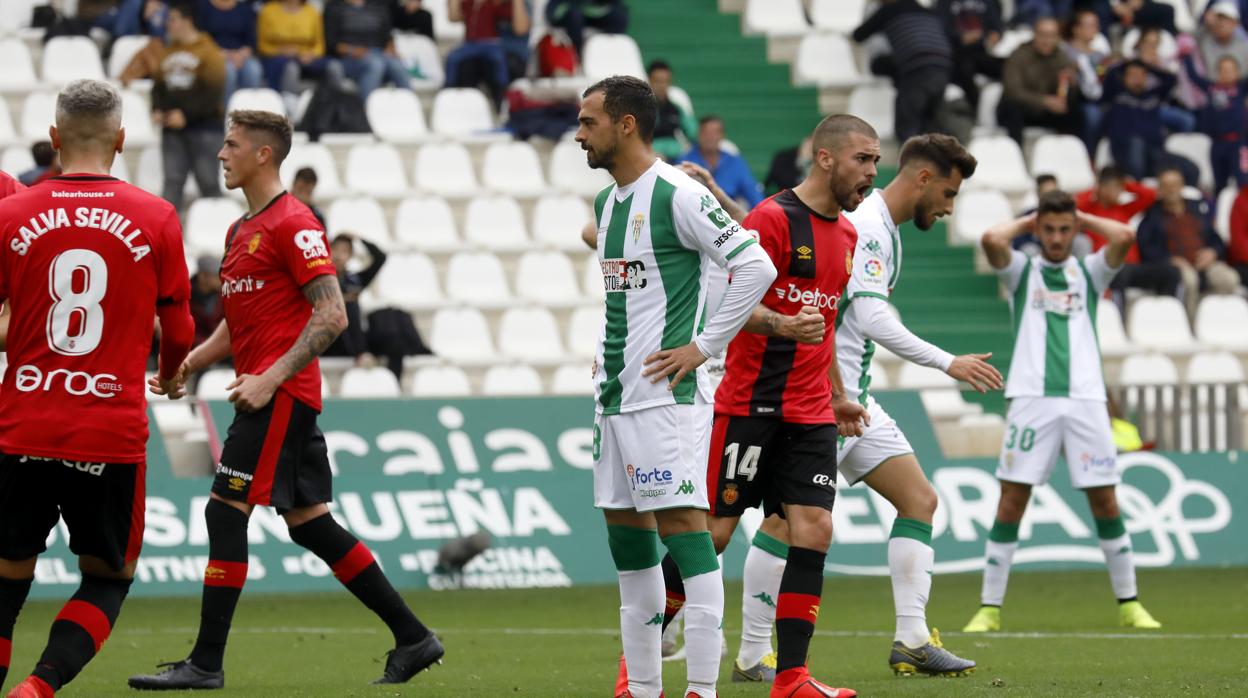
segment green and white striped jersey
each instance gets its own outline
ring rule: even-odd
[[[870,194],[856,210],[845,214],[858,232],[851,276],[838,309],[835,338],[838,364],[848,398],[866,404],[870,379],[870,368],[876,345],[867,335],[864,323],[853,311],[853,301],[862,298],[876,298],[887,302],[900,276],[902,249],[898,226],[894,222],[881,192],[878,188]]]
[[[704,365],[669,392],[666,382],[653,383],[641,375],[645,358],[656,351],[680,347],[693,341],[707,322],[712,264],[731,270],[730,261],[757,241],[721,209],[709,191],[682,171],[658,159],[637,181],[623,187],[613,184],[598,195],[595,204],[597,223],[597,248],[606,294],[606,311],[595,362],[596,411],[609,416],[660,405],[706,403],[713,401]]]
[[[1108,267],[1103,249],[1080,260],[1073,256],[1060,263],[1051,263],[1039,256],[1030,258],[1015,249],[1008,266],[996,271],[1009,293],[1015,343],[1006,383],[1006,397],[1064,397],[1105,402],[1106,397],[1096,325],[1097,306],[1101,296],[1119,270]]]

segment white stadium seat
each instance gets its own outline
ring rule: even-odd
[[[390,255],[382,267],[372,288],[382,305],[395,307],[408,311],[431,309],[442,305],[444,298],[433,261],[423,254],[415,253],[401,253]]]
[[[398,199],[407,193],[408,188],[400,155],[396,147],[388,143],[356,144],[349,149],[345,171],[345,180],[346,188],[353,193],[387,199]]]
[[[23,104],[21,120],[21,133],[24,138],[31,141],[44,140],[48,139],[49,127],[53,125],[55,120],[55,106],[56,94],[51,92],[33,92],[28,94]]]
[[[5,66],[0,72],[0,91],[26,91],[34,88],[39,84],[29,50],[22,40],[15,38],[0,38],[0,65]]]
[[[438,310],[433,317],[429,339],[430,347],[434,353],[444,360],[463,365],[481,365],[494,363],[497,359],[495,349],[485,317],[480,311],[474,308]]]
[[[976,126],[973,132],[978,133],[995,133],[1000,131],[996,118],[996,111],[1003,93],[1003,85],[999,82],[992,82],[981,88],[979,102],[976,117]]]
[[[366,105],[366,115],[373,133],[380,139],[389,143],[408,144],[423,142],[429,138],[429,134],[419,97],[412,90],[386,87],[374,90],[369,96]],[[428,41],[427,37],[417,37]],[[402,34],[398,36],[412,36]]]
[[[465,34],[465,25],[461,22],[450,22],[446,4],[457,0],[424,0],[421,6],[432,14],[434,34],[442,40],[457,45],[463,41]]]
[[[865,9],[868,0],[814,0],[811,4],[811,19],[815,29],[822,31],[829,31],[847,35],[860,25],[865,17]]]
[[[369,368],[353,367],[346,370],[343,374],[338,397],[347,398],[376,399],[393,398],[399,397],[401,393],[398,381],[394,374],[386,368],[378,367]]]
[[[1121,357],[1135,352],[1139,349],[1129,339],[1124,328],[1121,315],[1115,303],[1103,299],[1098,302],[1097,311],[1096,328],[1100,349],[1102,356],[1115,357]]]
[[[85,36],[56,36],[44,43],[40,75],[43,82],[54,85],[65,84],[78,79],[88,79],[103,80],[105,75],[99,49],[93,40]]]
[[[347,233],[370,240],[385,250],[392,244],[388,226],[383,209],[376,200],[366,197],[338,198],[329,207],[325,215],[328,232],[331,239],[343,233]]]
[[[145,95],[133,90],[125,90],[121,92],[122,102],[122,125],[125,130],[125,148],[139,148],[159,142],[159,136],[152,122],[149,100]]]
[[[573,356],[585,358],[591,358],[595,355],[598,341],[604,322],[604,308],[600,305],[589,307],[577,308],[571,315],[568,322],[568,334],[566,346]]]
[[[1232,354],[1228,352],[1202,352],[1193,356],[1187,367],[1185,378],[1185,382],[1191,384],[1226,383],[1244,383],[1245,375],[1243,364]]]
[[[0,5],[0,36],[9,33],[17,33],[30,28],[33,22],[33,11],[36,6],[49,4],[43,0],[1,0]]]
[[[566,353],[562,344],[554,316],[548,309],[541,307],[529,307],[527,308],[513,308],[506,311],[501,318],[497,337],[499,350],[505,357],[540,365],[556,365],[566,360]]]
[[[254,110],[271,112],[283,115],[287,114],[286,105],[281,95],[275,90],[267,87],[263,88],[239,88],[230,97],[227,108],[227,113],[236,110]]]
[[[405,198],[399,205],[395,220],[394,233],[397,244],[401,247],[426,252],[459,251],[463,246],[450,206],[444,198],[433,196]]]
[[[810,28],[807,22],[801,0],[747,0],[743,16],[743,33],[748,36],[753,35],[765,35],[769,37],[799,37],[808,32]]]
[[[951,240],[954,244],[978,246],[985,231],[991,226],[1014,217],[1012,206],[1005,194],[995,189],[971,189],[960,194],[951,217],[950,228]]]
[[[525,365],[505,366],[497,365],[488,369],[482,378],[482,394],[488,396],[506,396],[539,395],[543,393],[541,377],[533,367]]]
[[[161,195],[163,188],[163,158],[160,146],[154,144],[142,149],[139,155],[139,163],[133,184],[152,194]]]
[[[292,146],[291,151],[283,162],[281,168],[282,181],[287,189],[291,187],[296,172],[303,167],[310,167],[316,172],[318,180],[315,191],[316,199],[333,199],[343,194],[343,188],[339,177],[335,158],[327,146],[321,143],[297,143]]]
[[[479,189],[470,155],[463,145],[455,143],[429,144],[421,147],[417,154],[414,167],[414,182],[417,189],[422,192],[452,198],[464,198],[474,195]]]
[[[594,392],[593,378],[590,365],[571,364],[558,367],[551,380],[550,393],[557,395],[577,395],[592,396]]]
[[[1076,136],[1047,134],[1039,137],[1036,141],[1032,153],[1031,172],[1035,174],[1049,173],[1056,176],[1061,189],[1068,192],[1079,192],[1092,187],[1096,181],[1086,148],[1081,140]]]
[[[494,117],[488,100],[480,90],[469,88],[444,88],[438,92],[434,99],[431,118],[433,131],[440,135],[462,140],[471,140],[485,135],[498,136],[490,133],[495,129]]]
[[[965,183],[968,188],[977,188],[998,189],[1008,194],[1017,195],[1032,189],[1034,184],[1025,164],[1022,151],[1016,142],[1007,136],[981,136],[972,139],[967,149],[977,160],[976,173]],[[1037,170],[1036,174],[1046,173]]]
[[[633,38],[625,34],[596,34],[587,40],[584,47],[582,64],[586,77],[593,81],[614,75],[628,75],[642,79],[646,78],[641,52]]]
[[[1201,342],[1222,349],[1248,354],[1248,302],[1243,297],[1231,295],[1208,295],[1201,299],[1195,319],[1196,337]]]
[[[872,83],[854,87],[849,96],[848,112],[873,125],[880,139],[887,140],[895,137],[895,106],[896,90],[890,83]]]
[[[612,183],[609,173],[601,169],[591,169],[588,165],[585,152],[577,142],[570,140],[563,140],[556,145],[551,154],[550,161],[550,180],[551,187],[560,191],[584,197],[595,197],[601,190]]]
[[[583,198],[571,195],[547,195],[538,200],[534,209],[531,231],[536,241],[556,249],[570,251],[586,249],[580,234],[585,224],[593,221],[593,211]]]
[[[538,154],[532,145],[523,141],[492,143],[485,151],[482,169],[482,180],[486,188],[496,193],[523,198],[534,198],[542,194],[546,189]]]
[[[1124,361],[1121,369],[1119,381],[1123,386],[1154,385],[1176,385],[1179,381],[1178,371],[1173,361],[1163,354],[1151,353],[1129,355]]]
[[[937,369],[907,362],[902,365],[897,383],[897,388],[910,390],[941,389],[954,389],[957,385],[957,380]]]
[[[1230,241],[1230,218],[1231,210],[1239,192],[1233,182],[1219,193],[1216,200],[1215,229],[1225,243]]]
[[[1195,133],[1175,133],[1168,136],[1165,142],[1165,148],[1168,152],[1177,154],[1191,161],[1197,165],[1200,173],[1199,186],[1204,189],[1211,189],[1214,184],[1213,172],[1210,157],[1210,150],[1211,138],[1206,134],[1194,132]]]
[[[200,374],[195,390],[196,397],[207,400],[223,400],[228,399],[230,391],[226,388],[236,379],[235,370],[227,368],[213,368]]]
[[[16,144],[24,144],[24,140],[19,138],[11,117],[8,105],[2,96],[0,96],[0,146]]]
[[[461,252],[452,256],[447,264],[445,286],[448,297],[455,301],[477,307],[502,307],[511,304],[512,297],[507,284],[505,272],[499,259],[494,254]]]
[[[958,419],[968,416],[978,415],[982,413],[982,405],[966,402],[959,391],[955,389],[930,389],[920,391],[920,398],[930,418],[935,420]]]
[[[521,208],[515,200],[506,196],[478,196],[469,202],[466,213],[465,238],[467,242],[479,248],[498,251],[518,251],[527,249],[532,246],[528,236]]]
[[[582,276],[582,283],[588,299],[605,299],[605,291],[601,264],[597,257],[596,253],[591,253],[585,258]]]
[[[413,397],[462,397],[471,395],[472,391],[468,376],[462,369],[452,366],[429,366],[418,368],[413,376],[409,395]]]
[[[108,77],[113,80],[119,80],[122,73],[136,55],[144,49],[151,41],[159,41],[147,35],[129,35],[115,38],[111,46],[107,69]]]
[[[799,46],[793,69],[793,83],[799,86],[812,86],[822,88],[838,88],[851,87],[864,81],[858,69],[851,44],[846,37],[836,34],[822,34],[810,33],[803,37]]]
[[[1171,296],[1152,296],[1138,299],[1130,307],[1127,326],[1131,339],[1143,349],[1178,355],[1191,354],[1200,349],[1189,328],[1187,313],[1181,301]]]
[[[32,153],[28,147],[19,145],[6,148],[0,155],[0,170],[11,175],[15,178],[19,175],[33,168],[35,163]]]
[[[392,36],[397,54],[409,70],[409,80],[412,89],[436,89],[442,87],[445,81],[442,61],[436,43],[428,37],[410,32],[396,32]],[[419,68],[420,76],[410,73],[413,67]],[[423,113],[421,120],[423,125]]]
[[[513,285],[517,295],[520,299],[551,307],[570,306],[580,304],[585,300],[577,284],[576,276],[572,265],[565,253],[530,251],[523,254],[518,260]]]
[[[220,258],[223,254],[226,237],[230,226],[244,215],[245,211],[239,203],[232,199],[224,197],[217,198],[199,198],[192,202],[186,212],[185,236],[188,250],[195,254],[212,254]]]

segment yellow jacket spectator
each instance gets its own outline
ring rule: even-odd
[[[258,12],[257,43],[267,82],[273,89],[292,94],[299,92],[299,81],[306,77],[320,77],[330,70],[332,76],[340,76],[340,68],[325,56],[326,51],[323,20],[320,12],[304,0],[271,0]]]

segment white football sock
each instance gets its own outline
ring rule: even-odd
[[[984,571],[981,598],[981,603],[985,605],[1001,606],[1005,595],[1013,556],[1018,547],[1017,541],[1006,543],[989,540],[986,545],[986,563]]]
[[[689,692],[695,693],[703,698],[716,698],[715,688],[719,672],[722,646],[721,632],[724,602],[722,570],[717,569],[683,580],[686,592],[684,631]]]
[[[661,566],[657,565],[646,569],[618,571],[621,603],[620,612],[621,637],[628,672],[629,688],[633,698],[657,698],[662,691],[661,676],[661,622],[655,622],[655,617],[661,621],[665,603],[665,591]]]
[[[934,551],[931,546],[909,537],[896,536],[888,541],[887,557],[894,597],[896,617],[895,640],[911,648],[921,647],[928,642],[930,634],[926,623],[925,610],[930,593],[934,560]]]
[[[1116,538],[1099,540],[1100,546],[1105,557],[1114,594],[1117,599],[1131,599],[1138,595],[1135,569],[1133,559],[1133,551],[1129,534],[1124,534]]]
[[[742,604],[742,630],[741,643],[737,658],[741,666],[748,669],[758,664],[765,655],[772,651],[771,641],[776,609],[775,605],[787,559],[753,543],[748,550],[744,566]]]

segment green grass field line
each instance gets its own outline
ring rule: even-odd
[[[980,671],[965,679],[894,678],[886,665],[893,621],[891,593],[886,579],[833,577],[825,584],[823,611],[811,652],[812,671],[832,684],[853,686],[864,696],[1242,696],[1248,683],[1248,664],[1242,659],[1248,632],[1248,568],[1194,570],[1147,570],[1140,574],[1141,599],[1166,627],[1157,633],[1119,629],[1106,575],[1099,571],[1015,573],[1003,613],[1005,633],[971,637],[957,632],[977,606],[979,575],[936,576],[928,615],[950,649],[980,661]],[[405,595],[423,619],[439,630],[448,650],[445,664],[400,687],[371,687],[367,683],[381,673],[390,634],[347,594],[267,596],[243,594],[226,659],[227,689],[206,695],[284,697],[414,696],[448,698],[471,696],[610,697],[619,649],[617,591],[612,585],[554,590],[422,592]],[[189,651],[198,621],[198,599],[132,599],[102,653],[60,696],[143,696],[124,687],[127,675],[153,670],[156,662],[182,659]],[[17,623],[9,687],[33,666],[60,603],[30,602]],[[734,654],[740,630],[740,584],[728,585],[725,630]],[[728,683],[731,659],[723,663],[721,698],[765,697],[764,686]],[[678,697],[684,686],[684,663],[665,663],[666,695]]]

